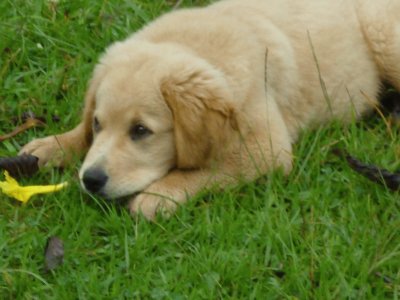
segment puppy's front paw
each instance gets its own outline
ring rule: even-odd
[[[58,166],[62,166],[64,161],[64,152],[57,140],[56,136],[50,136],[43,138],[34,140],[25,145],[20,151],[19,154],[30,154],[35,156],[39,158],[38,163],[40,167],[47,165]]]
[[[170,197],[156,194],[143,192],[134,198],[129,204],[129,209],[131,214],[135,216],[142,214],[146,219],[150,220],[154,220],[157,214],[159,213],[165,218],[169,218],[176,210],[178,206],[178,201]]]

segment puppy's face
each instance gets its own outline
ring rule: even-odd
[[[223,148],[234,124],[232,117],[231,96],[223,75],[206,62],[182,50],[166,45],[160,48],[156,45],[139,42],[119,43],[110,48],[95,71],[87,94],[84,121],[87,137],[92,137],[92,144],[81,169],[80,174],[82,185],[86,190],[111,198],[117,198],[140,192],[152,183],[166,175],[171,168],[192,169],[206,167],[212,157]]]
[[[172,113],[163,99],[158,87],[154,85],[151,78],[145,78],[145,72],[132,73],[129,67],[121,65],[107,71],[97,85],[94,97],[95,105],[90,119],[93,135],[93,141],[80,172],[80,177],[84,188],[90,192],[94,192],[109,198],[116,198],[132,194],[142,190],[155,180],[164,176],[175,165],[175,147],[173,129]]]

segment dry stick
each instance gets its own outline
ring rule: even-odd
[[[8,71],[9,67],[15,60],[18,56],[21,51],[21,49],[18,49],[18,50],[11,54],[9,58],[4,62],[2,67],[0,69],[0,86],[2,86],[3,81],[5,77],[6,72]]]
[[[315,296],[315,289],[316,285],[315,278],[315,252],[311,250],[311,259],[310,263],[309,276],[311,284],[311,293],[313,299]],[[311,245],[314,249],[315,232],[315,228],[314,209],[314,205],[312,205],[310,211],[311,218],[310,223],[311,227],[310,231],[311,239]]]
[[[269,50],[267,46],[265,53],[264,62],[264,84],[265,94],[265,98],[267,102],[266,104],[267,114],[267,119],[268,117],[267,123],[268,129],[269,131],[269,127],[270,121],[269,121],[268,102],[268,58]],[[273,158],[274,153],[273,148],[272,138],[270,134],[269,141],[271,149],[271,153],[272,157]],[[273,164],[275,164],[274,159],[273,160],[272,158]]]
[[[326,86],[321,74],[319,64],[311,38],[310,33],[311,32],[307,31],[308,37],[314,60],[316,64],[317,69],[320,83],[323,93],[328,105],[331,114],[333,113],[332,111],[332,107],[330,101],[329,96],[327,92]],[[315,255],[316,254],[312,253],[311,257],[309,273],[309,276],[311,284],[311,293],[312,297],[315,297],[315,285],[316,287],[315,278]],[[315,236],[314,238],[315,231],[314,233],[315,228],[314,215],[314,207],[312,204],[311,209],[311,219],[309,225],[310,223],[311,229],[311,240],[312,246],[314,246],[314,242]],[[300,171],[299,174],[296,178],[296,181],[300,173]],[[313,145],[315,145],[315,139]]]
[[[264,64],[264,79],[265,91],[265,95],[267,99],[268,90],[268,86],[267,85],[268,81],[267,72],[268,54],[269,49],[268,48],[267,46],[265,53]]]
[[[21,125],[17,127],[11,132],[4,135],[0,136],[0,142],[5,141],[3,140],[9,139],[19,134],[20,133],[25,131],[33,127],[42,126],[46,125],[41,121],[37,119],[31,118],[30,118],[26,120],[26,122]]]
[[[178,8],[180,8],[178,7],[182,4],[183,0],[177,0],[172,9],[172,10],[176,10]]]
[[[364,176],[373,182],[381,184],[385,186],[393,191],[397,191],[400,190],[400,173],[393,173],[385,169],[376,167],[377,166],[365,164],[349,154],[344,150],[336,148],[332,152],[339,157],[345,158],[350,167],[358,173]]]
[[[361,94],[363,95],[370,105],[374,106],[374,108],[378,114],[382,119],[384,122],[388,132],[392,140],[394,139],[394,136],[389,122],[387,118],[385,117],[383,112],[382,111],[376,103],[377,102],[373,101],[372,100],[365,92],[361,90]]]
[[[327,90],[326,85],[322,77],[320,68],[318,60],[316,54],[315,49],[313,45],[309,31],[307,31],[308,38],[311,49],[318,73],[320,83],[324,96],[324,97],[326,100],[331,114],[333,114],[332,106],[330,100]]]
[[[268,60],[269,50],[267,46],[265,53],[264,62],[264,84],[265,94],[265,98],[267,102],[266,104],[267,112],[267,118],[268,118],[267,122],[268,130],[270,130],[269,126],[270,124],[268,106]],[[271,151],[270,149],[271,153],[272,162],[273,166],[276,165],[276,158],[274,153],[274,149],[272,140],[272,136],[270,134],[269,139],[269,140]],[[268,160],[267,163],[268,165]]]

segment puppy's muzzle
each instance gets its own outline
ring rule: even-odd
[[[82,181],[86,190],[92,193],[98,193],[104,187],[108,180],[108,177],[106,173],[100,168],[90,168],[84,172],[82,179]]]

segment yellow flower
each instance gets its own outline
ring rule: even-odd
[[[16,180],[9,175],[7,171],[4,172],[6,181],[0,181],[0,188],[3,193],[20,201],[26,203],[30,198],[32,196],[36,194],[50,193],[58,191],[67,186],[69,184],[66,182],[56,185],[34,186],[20,186]]]

